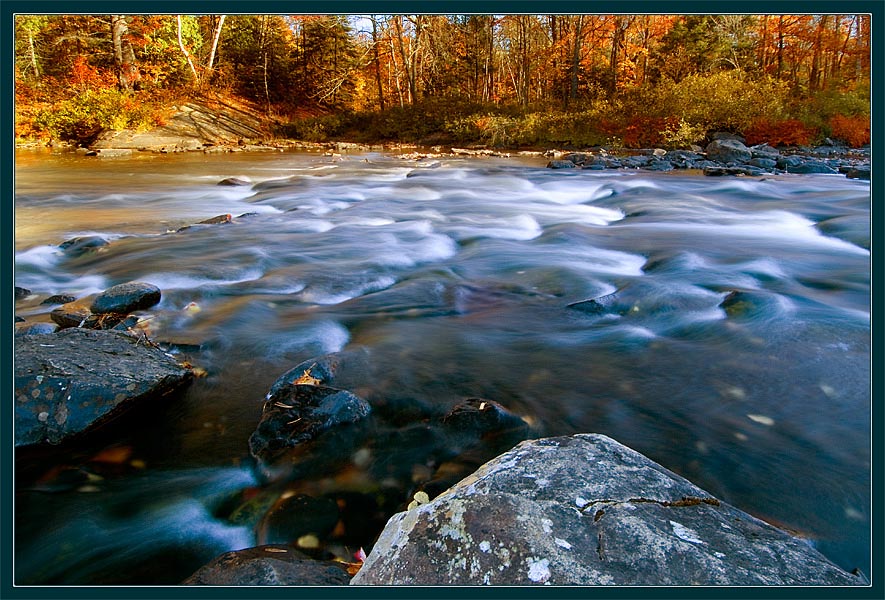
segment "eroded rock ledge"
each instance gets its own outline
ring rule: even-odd
[[[863,580],[838,568],[808,544],[725,503],[635,451],[603,435],[581,434],[572,436],[526,441],[495,459],[430,502],[393,516],[351,584],[360,585],[655,585],[862,585]]]

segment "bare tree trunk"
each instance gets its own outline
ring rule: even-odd
[[[130,43],[127,37],[128,33],[128,27],[126,15],[112,15],[112,36],[114,48],[115,65],[117,74],[118,85],[121,89],[130,90],[139,78],[138,70],[136,64],[134,52]]]
[[[207,71],[211,73],[214,67],[216,53],[226,15],[221,15],[214,32],[210,54],[207,65]]]
[[[198,75],[192,59],[183,42],[182,31],[182,20],[181,15],[177,15],[177,33],[179,46],[186,59],[194,78],[194,82],[199,82],[199,77]]]
[[[385,105],[380,65],[379,48],[380,41],[378,37],[377,24],[377,20],[374,16],[370,17],[372,24],[372,36],[376,81],[378,98],[380,110],[384,111]]]
[[[578,82],[578,70],[580,58],[583,23],[583,15],[579,15],[575,24],[571,65],[570,89],[568,99],[565,106],[568,107],[570,101],[577,100]]]

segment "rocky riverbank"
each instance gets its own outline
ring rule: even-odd
[[[421,147],[417,145],[385,142],[366,144],[339,141],[311,142],[274,137],[270,120],[258,114],[229,105],[206,101],[191,101],[178,106],[166,124],[149,131],[120,130],[104,132],[88,147],[74,149],[82,155],[109,158],[128,157],[140,152],[163,153],[190,152],[217,153],[242,152],[280,152],[288,150],[305,150],[322,152],[330,156],[352,153],[387,151],[400,153],[402,158],[423,160],[436,158],[533,156],[550,158],[547,167],[555,169],[638,169],[660,172],[689,169],[702,171],[709,176],[759,176],[782,173],[842,173],[850,178],[870,179],[870,148],[851,148],[827,138],[821,146],[776,148],[763,144],[747,147],[742,136],[725,132],[713,133],[705,147],[693,145],[689,148],[668,150],[657,148],[634,150],[604,147],[585,149],[527,149],[489,148],[482,145]]]

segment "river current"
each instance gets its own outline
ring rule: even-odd
[[[49,321],[46,296],[65,293],[82,299],[123,281],[146,281],[162,289],[162,302],[146,312],[151,339],[200,348],[187,358],[207,373],[178,398],[148,411],[136,425],[107,433],[97,445],[51,460],[23,457],[16,463],[15,570],[17,583],[91,584],[98,583],[175,584],[220,553],[257,544],[255,530],[218,517],[219,498],[261,485],[249,465],[247,441],[260,416],[266,392],[280,374],[302,361],[333,352],[364,350],[371,373],[352,390],[389,415],[382,427],[396,429],[394,414],[439,415],[469,396],[495,400],[532,423],[534,438],[586,432],[603,433],[645,454],[726,502],[801,536],[840,566],[870,572],[870,183],[833,175],[780,175],[761,178],[713,178],[696,174],[545,169],[542,158],[408,160],[376,153],[329,156],[307,153],[139,156],[120,160],[20,151],[15,169],[15,283],[35,295],[17,303],[16,314],[30,321]],[[393,448],[370,444],[372,451],[341,456],[314,479],[319,487],[378,485],[352,474],[368,463],[407,460]],[[58,485],[58,463],[81,466],[98,455],[121,467],[74,486]],[[83,235],[100,235],[111,243],[101,251],[70,258],[58,250],[60,242]],[[615,293],[613,309],[598,312],[579,302]],[[235,217],[229,225],[192,225],[225,212]],[[225,177],[249,177],[254,186],[219,187]],[[738,306],[726,300],[740,291]]]

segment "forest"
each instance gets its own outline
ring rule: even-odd
[[[19,15],[15,22],[16,140],[88,142],[105,129],[148,129],[162,125],[176,103],[195,97],[221,98],[249,106],[272,124],[275,137],[308,140],[395,141],[426,144],[461,142],[503,147],[567,144],[575,146],[686,147],[718,129],[742,134],[750,144],[797,145],[816,143],[828,137],[856,147],[869,143],[871,27],[869,15],[744,15],[582,14],[556,15],[67,15]]]

